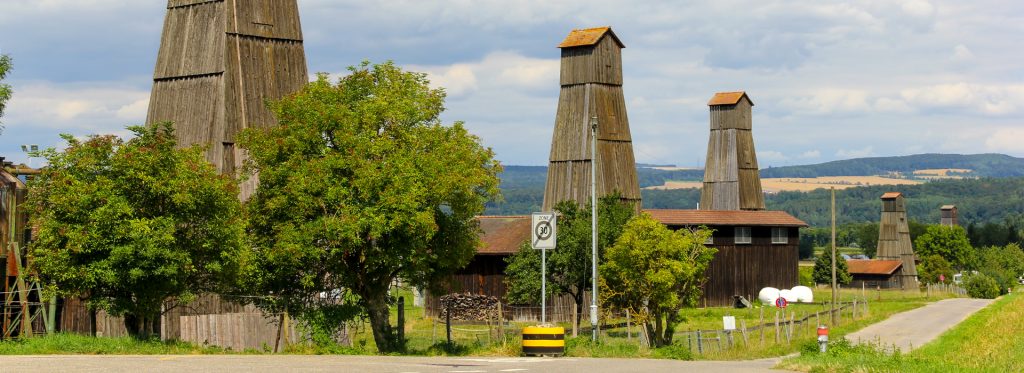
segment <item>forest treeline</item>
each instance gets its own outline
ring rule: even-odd
[[[879,221],[881,205],[880,197],[884,192],[897,191],[905,195],[909,220],[930,224],[938,223],[941,205],[952,204],[958,206],[960,222],[965,227],[972,223],[979,226],[988,223],[1000,223],[1017,218],[1024,213],[1024,178],[979,178],[939,180],[916,185],[863,186],[836,191],[837,224],[842,225]],[[488,204],[486,214],[499,215],[528,214],[539,209],[543,200],[546,166],[507,166],[502,177],[503,202]],[[785,211],[803,220],[813,227],[825,227],[830,223],[829,190],[821,189],[808,192],[782,192],[766,195],[767,209]],[[663,208],[694,209],[701,198],[699,189],[680,189],[676,190],[642,190],[643,208]],[[665,175],[671,172],[640,168],[638,172],[642,187],[662,184],[664,180],[695,179],[696,171],[688,171],[685,178],[679,175]]]
[[[905,156],[861,158],[835,161],[811,165],[773,167],[760,170],[761,178],[796,177],[847,176],[862,176],[885,175],[895,172],[908,176],[916,170],[931,169],[966,169],[972,171],[962,174],[962,176],[980,177],[1024,177],[1024,158],[1017,158],[1002,154],[976,154],[972,155],[950,154],[918,154]]]

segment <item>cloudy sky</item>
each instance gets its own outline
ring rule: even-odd
[[[1002,153],[1024,157],[1024,2],[1018,1],[698,1],[683,1],[426,0],[299,0],[310,72],[338,72],[365,59],[376,62],[390,59],[409,69],[428,73],[433,83],[448,90],[446,121],[463,120],[507,164],[546,165],[558,94],[558,44],[572,28],[611,25],[623,42],[624,86],[637,161],[699,166],[707,145],[707,101],[715,91],[746,90],[753,100],[755,140],[761,167],[813,163],[843,158],[924,153]],[[58,134],[125,133],[124,126],[144,122],[166,2],[155,0],[0,0],[0,53],[12,55],[15,67],[7,80],[16,89],[2,122],[6,128],[0,137],[0,155],[24,161],[19,144],[60,145]]]

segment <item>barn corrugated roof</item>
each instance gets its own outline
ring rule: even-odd
[[[529,240],[531,235],[530,232],[531,216],[478,216],[477,219],[482,232],[480,239],[480,244],[477,251],[478,255],[506,255],[516,253],[523,242]]]
[[[739,91],[735,92],[718,92],[709,100],[708,104],[709,106],[730,105],[734,105],[738,103],[744,96],[753,106],[753,103],[744,91]]]
[[[903,195],[899,192],[886,192],[888,193],[884,193],[881,197],[881,199],[894,199]]]
[[[622,43],[608,25],[604,27],[599,27],[583,29],[574,29],[569,34],[558,46],[558,48],[568,48],[584,46],[589,46],[597,44],[604,35],[610,35],[620,48],[625,48],[624,44]]]
[[[902,265],[901,261],[897,260],[847,260],[848,270],[850,274],[875,275],[890,275],[896,272]]]
[[[690,210],[668,209],[646,209],[644,211],[663,224],[671,226],[697,226],[701,225],[714,226],[767,226],[790,227],[807,227],[807,223],[783,211],[758,211],[736,210]]]

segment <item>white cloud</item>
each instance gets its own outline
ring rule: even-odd
[[[999,85],[974,84],[963,82],[958,83],[943,84],[907,89],[900,92],[901,97],[912,105],[925,109],[932,108],[955,108],[966,109],[975,113],[994,115],[1000,115],[1013,114],[1019,112],[1024,101],[1024,84],[1015,83]]]
[[[19,85],[10,102],[5,121],[10,130],[26,125],[72,132],[101,133],[109,133],[118,132],[128,125],[144,123],[148,103],[149,91],[100,83],[57,84],[46,82],[39,82],[25,85]]]
[[[821,156],[821,152],[819,150],[815,149],[815,150],[806,151],[799,156],[800,158],[807,159],[819,158]]]
[[[987,150],[994,152],[1004,152],[1020,154],[1024,153],[1024,128],[1020,127],[1011,128],[1009,127],[999,129],[992,133],[985,141],[985,146]]]
[[[559,71],[559,61],[555,59],[542,59],[526,57],[516,52],[502,51],[496,51],[489,54],[479,61],[461,62],[445,66],[429,66],[415,65],[407,66],[409,70],[426,72],[434,87],[444,87],[451,96],[459,96],[466,95],[478,90],[482,84],[492,89],[534,89],[553,86],[557,84]]]
[[[954,47],[953,51],[953,55],[952,59],[956,62],[966,62],[974,60],[975,57],[973,53],[969,48],[962,44],[959,44]]]
[[[760,161],[774,162],[778,162],[787,160],[790,158],[779,151],[767,150],[765,151],[758,151],[757,156]]]
[[[871,156],[875,155],[874,148],[873,146],[867,146],[867,147],[860,149],[849,150],[845,149],[841,149],[836,152],[836,156],[840,159],[859,158]]]

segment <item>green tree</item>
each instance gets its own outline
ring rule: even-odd
[[[937,225],[932,225],[927,227],[926,232],[917,237],[914,243],[915,251],[919,257],[926,257],[930,255],[938,255],[944,258],[956,269],[961,269],[973,268],[974,260],[973,250],[964,228],[957,226],[950,227]]]
[[[822,255],[816,259],[813,272],[813,278],[816,284],[832,284],[831,257],[831,249],[827,248]],[[836,257],[836,278],[838,284],[848,284],[852,281],[852,277],[849,272],[847,262],[842,256]]]
[[[877,245],[879,237],[879,223],[869,223],[868,222],[860,225],[856,230],[856,241],[867,257],[874,258],[877,254]]]
[[[994,279],[999,286],[1001,294],[1005,294],[1009,288],[1015,287],[1018,283],[1018,277],[1024,276],[1024,251],[1016,244],[1009,244],[1005,246],[991,246],[978,250],[978,271]]]
[[[590,290],[592,282],[591,258],[592,254],[592,225],[590,203],[581,208],[575,201],[564,201],[555,205],[555,210],[559,213],[557,235],[557,248],[548,253],[548,294],[567,294],[571,296],[577,309],[576,326],[582,317],[585,305],[589,303],[585,296],[585,292]],[[521,247],[520,251],[505,260],[510,264],[506,270],[507,298],[510,302],[540,304],[540,270],[541,256],[539,250],[533,250],[527,242]],[[598,247],[599,263],[602,259],[606,248],[614,244],[621,234],[624,226],[634,216],[634,208],[629,204],[621,201],[620,194],[614,193],[598,199]]]
[[[693,231],[686,229],[672,231],[648,215],[644,213],[629,221],[616,244],[607,249],[604,263],[600,265],[602,299],[604,304],[615,308],[629,310],[646,329],[649,345],[657,347],[671,345],[676,324],[681,321],[679,313],[682,307],[696,305],[701,295],[705,271],[717,250],[703,243],[712,233],[705,228]]]
[[[965,281],[964,286],[969,296],[974,298],[993,299],[1000,295],[1001,291],[1000,287],[996,280],[982,273],[979,273],[968,276]]]
[[[917,268],[919,272],[919,276],[921,284],[928,283],[950,283],[954,272],[949,262],[940,255],[933,254],[924,256]]]
[[[62,153],[52,149],[42,152],[49,164],[31,183],[29,206],[32,210],[32,222],[38,229],[38,236],[31,245],[36,267],[42,280],[55,286],[62,295],[84,297],[92,307],[123,317],[130,335],[145,338],[152,332],[165,302],[172,298],[185,303],[201,292],[218,291],[236,275],[237,261],[241,252],[243,227],[235,179],[218,174],[198,147],[177,149],[171,123],[163,123],[144,127],[128,127],[136,136],[126,142],[112,135],[88,137],[84,142],[63,134],[68,146]]]
[[[414,285],[437,288],[441,281],[470,262],[478,243],[478,226],[474,217],[482,212],[487,201],[499,197],[497,174],[502,170],[491,149],[487,148],[459,122],[447,127],[440,122],[445,96],[442,89],[431,89],[424,74],[403,71],[392,63],[376,64],[365,63],[348,68],[351,73],[332,85],[325,73],[294,95],[270,105],[280,126],[242,131],[240,144],[250,156],[245,170],[259,175],[259,187],[247,205],[250,226],[249,235],[254,252],[246,268],[245,287],[257,294],[274,293],[276,301],[263,305],[303,315],[320,309],[314,300],[322,293],[336,294],[338,299],[366,313],[378,351],[385,353],[405,348],[389,320],[389,287],[398,277]]]
[[[12,89],[10,85],[3,83],[12,66],[10,57],[7,55],[0,55],[0,117],[2,117],[8,100],[9,100],[12,94]],[[0,122],[0,133],[3,129],[2,122]]]

